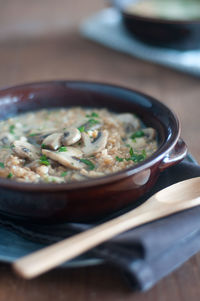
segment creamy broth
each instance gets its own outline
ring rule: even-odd
[[[143,16],[157,18],[171,19],[172,21],[173,19],[180,20],[189,20],[200,19],[200,1],[198,0],[141,0],[139,1],[135,1],[132,3],[128,4],[126,8],[125,9],[127,12]]]
[[[61,183],[66,182],[79,181],[104,176],[132,166],[141,162],[153,154],[158,148],[156,137],[156,130],[152,128],[145,128],[139,118],[133,114],[127,113],[118,114],[111,112],[106,109],[86,109],[75,107],[74,108],[46,109],[34,112],[25,113],[9,119],[0,122],[0,177],[7,178],[22,182],[31,182],[35,183],[44,182]]]

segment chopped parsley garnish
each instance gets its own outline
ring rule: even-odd
[[[119,162],[123,162],[124,160],[128,161],[132,161],[136,163],[142,162],[145,158],[146,160],[146,151],[144,150],[143,149],[142,153],[136,153],[134,152],[132,146],[129,151],[130,157],[128,158],[121,158],[117,156],[116,159]]]
[[[50,163],[47,157],[45,156],[47,155],[42,155],[40,158],[40,164],[48,166],[49,164],[50,166]]]
[[[132,146],[129,151],[130,156],[132,157],[134,154]]]
[[[117,156],[116,155],[116,159],[118,162],[122,162],[124,159],[125,158],[121,158]]]
[[[2,168],[6,167],[5,166],[3,162],[0,162],[0,167]]]
[[[7,177],[8,178],[12,178],[13,176],[14,175],[10,172]]]
[[[143,156],[146,158],[147,157],[146,150],[144,148],[142,151]]]
[[[80,163],[81,162],[87,165],[88,165],[89,169],[92,170],[96,167],[95,166],[90,160],[86,159],[80,159]]]
[[[78,126],[78,130],[82,133],[82,132],[86,132],[88,129],[88,127],[92,127],[92,126],[100,123],[99,121],[93,118],[92,118],[90,119],[89,119],[87,123],[86,123],[84,127],[84,125],[79,127]],[[92,117],[88,115],[87,115],[87,117]]]
[[[139,153],[134,153],[133,149],[131,147],[129,151],[130,157],[131,158],[126,158],[126,161],[130,161],[131,160],[136,163],[142,162],[145,158],[146,160],[146,151],[144,150],[143,149],[142,153],[138,154]]]
[[[65,177],[66,176],[68,172],[66,171],[65,171],[61,173],[61,177]]]
[[[86,116],[86,117],[91,118],[89,117],[94,117],[98,118],[99,116],[97,113],[93,112],[89,115],[88,113]]]
[[[9,130],[10,133],[13,134],[14,134],[15,125],[10,125]]]
[[[83,126],[79,127],[78,129],[81,133],[85,131],[85,127]]]
[[[145,135],[143,131],[141,130],[137,131],[136,132],[132,134],[131,139],[140,138],[144,136]]]
[[[92,118],[93,119],[89,119],[88,121],[90,124],[90,126],[101,123],[97,120]]]
[[[66,152],[67,151],[67,147],[63,146],[61,146],[60,148],[59,146],[58,152]]]
[[[47,148],[48,147],[44,144],[42,144],[41,147],[43,149]]]
[[[28,135],[30,136],[30,137],[38,135],[38,133],[32,133]]]

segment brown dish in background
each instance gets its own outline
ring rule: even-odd
[[[198,0],[186,1],[180,0],[170,1],[169,5],[171,13],[167,18],[163,12],[159,13],[152,11],[146,11],[143,6],[142,9],[134,10],[134,6],[138,3],[147,2],[148,4],[152,2],[152,0],[140,0],[136,1],[132,0],[115,0],[111,2],[117,9],[121,11],[124,24],[129,32],[139,39],[149,44],[164,47],[183,50],[192,49],[200,49],[200,10],[197,9],[195,14],[195,6],[200,7]],[[191,6],[193,8],[190,16],[185,13],[183,13],[181,9],[185,4],[187,7],[184,11],[190,11],[187,8]],[[162,4],[168,1],[158,0],[153,0],[153,2]],[[165,5],[160,5],[161,9],[165,9]],[[176,8],[176,12],[180,11],[181,15],[174,13]]]
[[[27,84],[6,89],[0,91],[0,118],[4,119],[29,111],[39,110],[45,108],[55,108],[77,106],[84,108],[103,108],[120,113],[136,113],[139,118],[145,122],[146,126],[155,128],[158,134],[158,140],[159,146],[157,151],[148,158],[136,165],[112,174],[103,177],[77,182],[56,184],[40,183],[22,183],[6,179],[0,178],[0,213],[18,219],[37,222],[52,222],[93,220],[104,215],[115,211],[135,202],[154,185],[161,171],[183,159],[186,154],[186,146],[180,138],[180,129],[178,120],[172,111],[163,104],[156,100],[150,97],[135,91],[117,86],[89,82],[67,81],[51,81],[53,82]]]

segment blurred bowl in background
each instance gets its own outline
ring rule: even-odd
[[[124,24],[128,31],[137,38],[149,44],[165,47],[184,50],[191,49],[200,49],[200,0],[191,0],[187,1],[183,0],[115,0],[111,2],[122,14]]]

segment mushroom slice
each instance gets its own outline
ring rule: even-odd
[[[102,124],[100,121],[93,118],[89,119],[88,118],[86,119],[86,118],[84,119],[80,122],[78,123],[76,127],[79,128],[84,128],[84,131],[95,130],[101,128]]]
[[[107,143],[108,136],[108,132],[105,130],[103,131],[98,133],[97,137],[92,141],[90,139],[89,135],[83,132],[82,134],[82,138],[84,143],[84,147],[82,149],[85,155],[92,155],[97,153],[104,149]]]
[[[1,133],[0,136],[0,145],[10,145],[11,142],[14,141],[14,136],[12,134],[8,133]]]
[[[13,146],[12,148],[13,152],[21,158],[30,160],[32,161],[38,159],[38,156],[37,151],[38,151],[36,147],[27,142],[21,141],[22,140],[18,140],[13,142]]]
[[[61,143],[62,133],[54,133],[50,135],[45,138],[42,143],[47,147],[53,150],[57,150],[61,145]]]
[[[128,133],[132,132],[140,127],[140,121],[137,117],[132,114],[128,113],[123,113],[125,114],[119,114],[117,117],[118,120],[124,124],[125,130]]]
[[[56,132],[56,129],[51,129],[47,130],[44,131],[43,129],[43,131],[34,133],[34,131],[32,134],[32,132],[28,134],[28,139],[31,143],[35,143],[35,142],[39,144],[41,144],[43,140],[52,134]]]
[[[49,158],[59,163],[64,166],[68,167],[72,169],[76,169],[78,170],[83,168],[84,166],[84,164],[78,159],[82,157],[82,151],[76,148],[72,147],[68,147],[66,152],[56,152],[44,149],[41,152]]]
[[[86,177],[93,178],[102,176],[106,175],[102,172],[98,172],[91,170],[93,171],[87,171],[84,169],[80,171],[80,174],[85,176]]]
[[[71,176],[71,179],[77,181],[81,181],[87,179],[88,177],[84,175],[75,173]]]
[[[152,128],[146,128],[141,130],[143,131],[145,136],[148,141],[153,140],[156,136],[156,130]]]
[[[45,182],[49,183],[47,182],[51,183],[53,182],[56,183],[64,183],[65,181],[65,179],[61,177],[55,176],[47,176],[43,177],[45,181]]]
[[[62,136],[61,140],[62,144],[66,146],[74,144],[77,142],[81,139],[81,135],[80,131],[76,128],[72,128],[67,131],[66,130]]]

